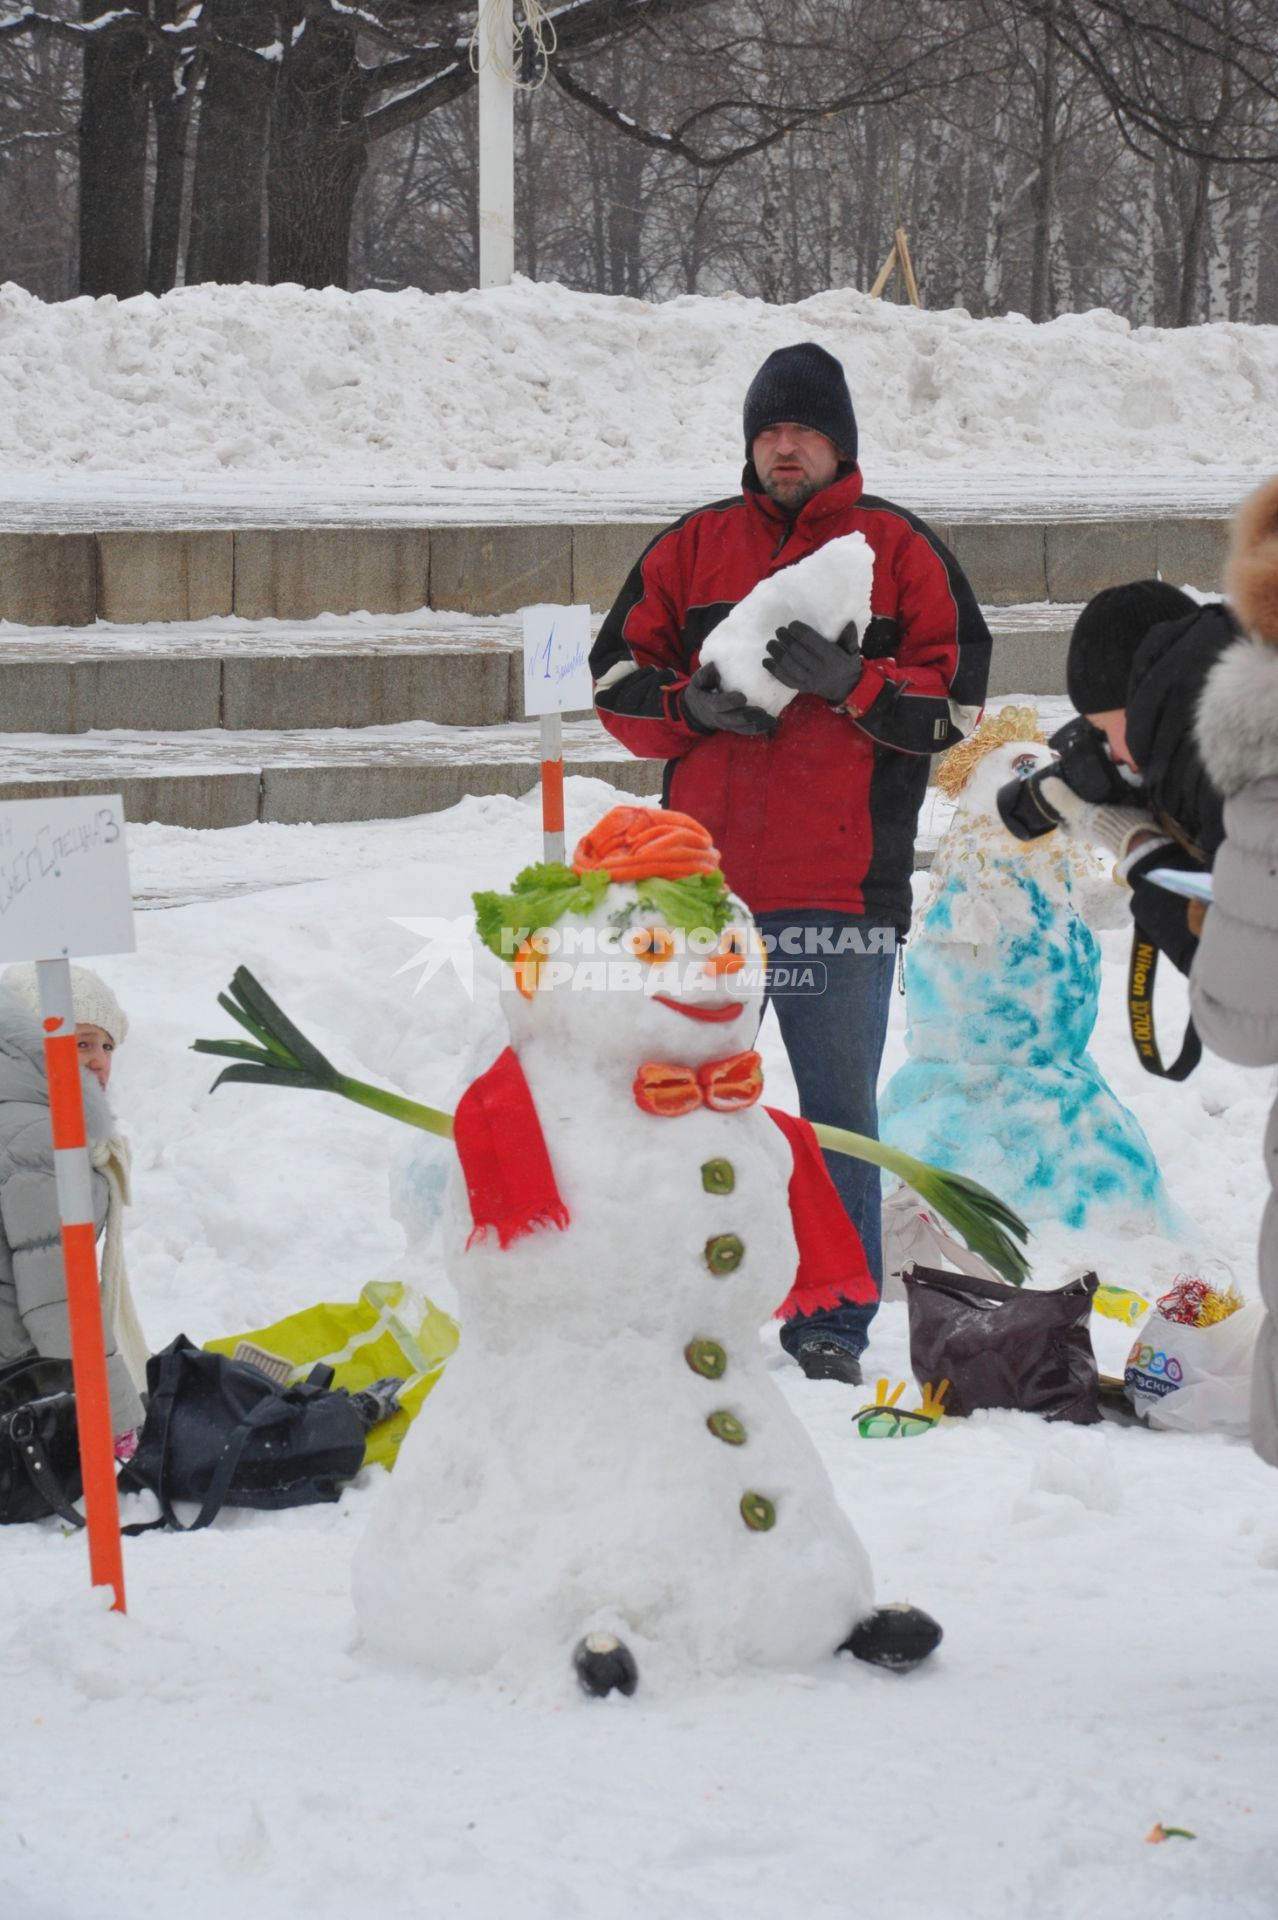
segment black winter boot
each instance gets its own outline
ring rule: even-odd
[[[796,1345],[793,1355],[806,1377],[811,1380],[834,1380],[852,1385],[861,1385],[862,1371],[859,1360],[851,1351],[834,1340],[815,1335],[802,1340]]]
[[[578,1680],[584,1692],[593,1697],[604,1697],[614,1689],[627,1696],[634,1694],[638,1681],[638,1673],[635,1661],[625,1644],[613,1635],[605,1633],[591,1633],[580,1641],[573,1654],[573,1661]]]
[[[898,1672],[909,1671],[935,1650],[944,1635],[940,1624],[927,1613],[906,1603],[893,1603],[876,1609],[857,1625],[837,1651],[850,1651],[856,1658]]]

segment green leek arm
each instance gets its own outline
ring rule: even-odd
[[[258,1044],[229,1040],[195,1040],[192,1050],[233,1060],[215,1079],[212,1091],[226,1082],[245,1082],[335,1093],[351,1101],[444,1138],[453,1138],[453,1116],[339,1072],[330,1061],[297,1029],[247,968],[237,968],[227,993],[219,996],[219,1003]]]
[[[241,965],[219,1003],[250,1036],[250,1040],[195,1040],[194,1051],[232,1060],[213,1083],[213,1090],[229,1081],[330,1092],[399,1121],[447,1139],[454,1137],[452,1115],[340,1073],[296,1027],[251,973]],[[1017,1214],[979,1184],[923,1162],[872,1138],[818,1123],[813,1127],[821,1146],[890,1170],[908,1184],[958,1232],[971,1250],[983,1256],[1010,1284],[1021,1285],[1030,1267],[1016,1242],[1027,1239],[1027,1229]]]

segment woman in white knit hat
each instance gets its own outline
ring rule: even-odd
[[[0,973],[0,1363],[37,1353],[47,1357],[69,1357],[69,1328],[37,983],[34,966],[17,965]],[[115,1050],[127,1035],[128,1020],[108,984],[86,967],[70,967],[82,1073],[86,1126],[93,1165],[94,1212],[100,1236],[99,1259],[113,1424],[119,1458],[129,1458],[142,1415],[139,1393],[144,1384],[148,1349],[130,1294],[123,1252],[122,1209],[130,1200],[130,1148],[117,1129],[105,1097]]]

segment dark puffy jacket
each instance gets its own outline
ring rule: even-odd
[[[1127,699],[1127,744],[1143,776],[1151,807],[1177,844],[1157,849],[1131,867],[1132,913],[1138,927],[1183,973],[1188,971],[1198,944],[1186,901],[1143,877],[1155,867],[1209,870],[1224,836],[1222,798],[1205,769],[1195,734],[1195,717],[1207,678],[1225,650],[1237,640],[1237,629],[1225,605],[1217,601],[1181,619],[1151,629],[1133,663]]]
[[[668,759],[664,803],[700,820],[715,838],[729,884],[754,912],[817,907],[872,916],[903,931],[909,924],[913,844],[932,755],[958,742],[976,723],[985,698],[992,642],[980,610],[955,559],[921,520],[886,501],[865,496],[857,468],[814,496],[791,523],[761,491],[748,467],[743,495],[696,511],[659,535],[641,557],[602,627],[591,656],[598,712],[606,727],[636,755]],[[844,714],[808,694],[787,705],[774,736],[699,733],[684,720],[681,697],[708,634],[753,587],[826,544],[858,530],[875,553],[872,614],[894,624],[878,658],[869,658]]]

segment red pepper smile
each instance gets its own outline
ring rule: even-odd
[[[652,997],[656,1002],[687,1017],[704,1022],[721,1023],[738,1018],[744,1008],[741,1002],[722,1004],[711,1007],[682,1003],[659,994]]]

